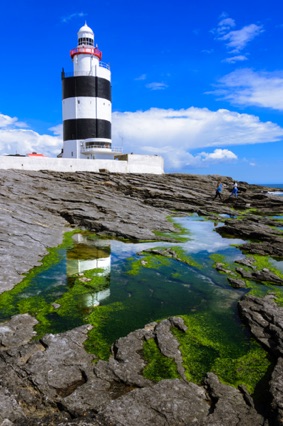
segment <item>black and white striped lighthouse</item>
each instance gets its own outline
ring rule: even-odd
[[[94,43],[94,33],[90,27],[86,23],[78,32],[78,46],[69,52],[73,62],[73,72],[70,77],[62,70],[62,85],[63,99],[62,103],[63,123],[63,146],[62,157],[67,158],[90,159],[109,159],[115,157],[111,147],[112,143],[111,138],[111,115],[112,111],[111,94],[111,75],[109,66],[101,62],[102,57],[102,53]]]

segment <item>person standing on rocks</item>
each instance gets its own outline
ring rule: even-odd
[[[238,195],[238,187],[236,181],[233,186],[232,192],[231,193],[229,197],[229,198],[233,196],[235,196],[236,199]]]
[[[223,185],[221,181],[219,181],[217,185],[216,191],[215,195],[213,199],[214,201],[218,196],[222,201],[222,196],[221,192],[222,194]]]

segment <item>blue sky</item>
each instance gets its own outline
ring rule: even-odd
[[[131,0],[107,1],[86,0],[82,3],[50,0],[47,4],[33,0],[22,1],[16,0],[5,4],[0,17],[1,48],[0,109],[0,155],[35,151],[55,157],[62,149],[61,69],[71,72],[73,66],[68,52],[77,45],[77,31],[86,22],[95,32],[95,42],[103,53],[103,61],[110,64],[112,75],[112,117],[113,147],[123,147],[124,152],[162,155],[165,162],[165,171],[198,174],[218,174],[253,183],[283,183],[283,8],[278,0],[262,1],[249,0],[233,2],[214,0],[177,0],[173,3],[156,0],[137,2]]]

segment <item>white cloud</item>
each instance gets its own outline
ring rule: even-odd
[[[240,30],[235,30],[231,31],[219,38],[219,39],[227,42],[226,45],[232,53],[237,53],[244,49],[248,43],[261,33],[264,31],[262,26],[254,24],[249,25],[244,27]]]
[[[63,125],[61,124],[54,126],[48,129],[54,134],[54,135],[59,136],[62,141],[63,139]]]
[[[231,29],[231,28],[235,27],[235,20],[231,18],[227,17],[224,17],[226,18],[220,20],[216,28],[215,27],[212,31],[217,37],[218,38],[228,33]]]
[[[167,88],[168,86],[167,84],[160,82],[153,82],[148,84],[147,83],[146,87],[152,90],[163,90]]]
[[[62,130],[62,125],[50,129],[53,135],[42,134],[42,135],[28,128],[27,124],[21,122],[15,117],[10,117],[6,115],[0,114],[0,155],[13,154],[20,154],[24,155],[33,151],[45,154],[47,156],[57,156],[61,150],[63,145],[61,136]]]
[[[159,154],[164,157],[166,169],[176,169],[191,165],[199,166],[210,161],[229,161],[237,159],[236,155],[226,148],[230,146],[242,145],[280,141],[283,137],[283,128],[271,122],[261,122],[258,117],[247,114],[242,114],[222,109],[215,111],[191,107],[187,109],[175,110],[168,110],[153,108],[147,111],[127,112],[122,113],[118,112],[113,112],[113,146],[123,146],[123,151],[145,154]],[[190,151],[208,148],[216,149],[211,153],[203,153],[193,156]],[[226,149],[218,149],[223,146]]]
[[[0,128],[5,128],[15,124],[17,122],[17,118],[16,117],[12,117],[2,114],[0,114]]]
[[[183,169],[187,166],[196,167],[207,167],[212,164],[234,161],[238,161],[237,155],[228,147],[278,141],[283,138],[283,128],[271,122],[261,122],[258,117],[247,114],[242,114],[223,109],[216,111],[192,107],[178,110],[153,108],[146,111],[126,112],[114,112],[112,117],[113,129],[113,147],[123,147],[123,152],[127,153],[131,152],[143,154],[159,154],[163,156],[166,170],[177,171]],[[26,127],[26,123],[22,128],[17,127],[20,122],[17,118],[0,114],[0,154],[26,154],[33,151],[55,158],[62,149],[62,125],[55,126],[50,129],[51,134],[40,134]]]
[[[247,25],[242,28],[238,30],[233,29],[236,25],[234,20],[228,17],[224,17],[226,18],[220,20],[216,28],[213,29],[212,32],[217,40],[224,41],[230,53],[238,53],[244,49],[247,45],[247,44],[264,31],[263,25],[251,24]]]
[[[146,80],[147,76],[146,74],[143,74],[141,75],[136,78],[134,79],[138,81],[142,81]]]
[[[62,22],[66,23],[71,20],[78,17],[81,18],[87,16],[87,14],[83,12],[76,12],[78,13],[74,13],[63,17],[61,19]]]
[[[214,49],[203,49],[201,52],[205,54],[210,55],[214,53]]]
[[[247,56],[243,55],[238,55],[231,57],[227,58],[224,60],[223,61],[223,62],[232,63],[240,62],[245,61],[248,59]]]
[[[258,106],[283,111],[283,72],[256,72],[246,67],[245,69],[237,70],[227,75],[220,79],[217,89],[211,93],[220,95],[221,99],[227,100],[234,104],[249,106]]]
[[[201,153],[197,155],[205,161],[222,161],[233,160],[237,160],[238,157],[231,151],[227,149],[216,149],[211,153],[201,152]]]

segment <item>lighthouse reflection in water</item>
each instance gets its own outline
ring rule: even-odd
[[[88,288],[91,289],[89,293],[84,294],[80,302],[83,308],[91,308],[99,305],[101,301],[110,296],[110,287],[111,253],[111,245],[103,242],[104,241],[93,240],[81,234],[75,234],[73,237],[75,244],[73,248],[67,251],[67,276],[69,281],[77,279]]]

